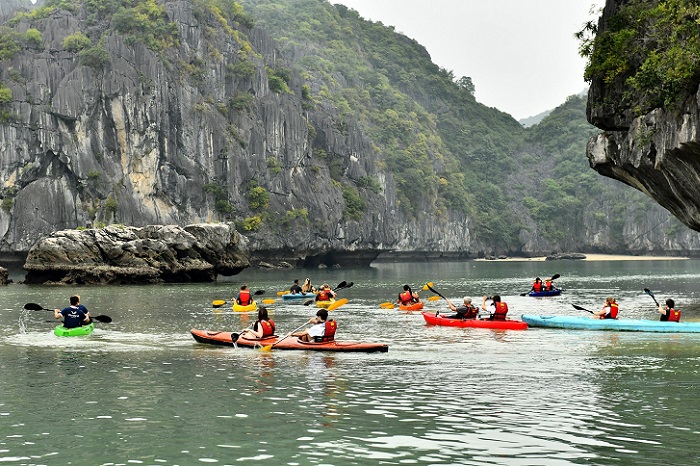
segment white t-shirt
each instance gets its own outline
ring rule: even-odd
[[[325,333],[325,322],[321,322],[321,323],[316,324],[311,327],[307,330],[308,335],[311,337],[323,337]]]

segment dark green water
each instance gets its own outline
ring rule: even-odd
[[[699,430],[697,393],[700,382],[700,342],[698,334],[656,334],[551,330],[502,331],[427,327],[420,314],[378,309],[381,302],[393,300],[404,282],[418,288],[429,280],[450,299],[500,293],[511,308],[511,314],[577,314],[571,303],[598,310],[607,295],[618,296],[622,317],[657,319],[651,298],[641,290],[650,287],[659,300],[672,296],[684,311],[684,320],[700,320],[700,261],[613,262],[478,262],[435,264],[381,264],[370,269],[295,271],[250,271],[214,284],[76,288],[12,285],[0,289],[0,464],[57,465],[149,464],[154,465],[229,464],[320,465],[410,464],[433,465],[699,464],[696,440]],[[337,338],[387,342],[391,348],[384,354],[314,353],[223,348],[195,343],[189,329],[240,330],[248,325],[252,316],[211,309],[212,299],[229,299],[243,281],[273,299],[295,279],[309,275],[314,283],[352,281],[356,285],[340,294],[351,302],[332,313],[339,322]],[[77,291],[94,314],[107,314],[115,320],[86,337],[59,338],[52,335],[51,312],[21,310],[26,301],[59,308]],[[294,329],[315,313],[315,308],[278,302],[269,308],[281,334]],[[561,297],[537,299],[518,296],[529,289],[531,277],[562,274],[556,283],[566,290]],[[445,310],[444,300],[428,303],[428,308]]]

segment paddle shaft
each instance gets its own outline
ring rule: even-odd
[[[267,351],[271,350],[274,346],[287,338],[300,329],[308,324],[309,322],[307,321],[287,334],[285,336],[274,343],[270,345],[263,347],[262,350]]]
[[[588,312],[592,314],[594,314],[594,312],[580,306],[578,306],[574,304],[571,305],[575,308],[575,309],[584,311]]]
[[[660,305],[656,299],[653,293],[647,288],[644,289],[644,290],[646,294],[647,294],[652,298],[658,308]]]

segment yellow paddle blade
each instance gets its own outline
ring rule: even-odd
[[[328,306],[327,310],[330,311],[334,310],[342,306],[348,302],[348,298],[343,298],[339,300],[337,300],[330,305]]]
[[[436,301],[442,299],[438,296],[432,296],[427,299],[430,301]]]
[[[278,296],[282,296],[282,295],[290,293],[289,292],[289,290],[284,290],[286,291],[278,291],[277,294]]]
[[[275,300],[273,299],[264,299],[263,298],[262,303],[267,304],[274,304],[275,302]]]
[[[270,352],[272,348],[272,345],[267,345],[260,348],[260,351],[266,352]]]
[[[212,303],[213,307],[220,307],[226,303],[226,301],[224,300],[213,300]]]
[[[428,290],[428,285],[426,284],[427,285],[423,285],[422,290]]]
[[[380,308],[385,309],[391,309],[395,308],[394,303],[389,302],[385,302],[380,304]]]

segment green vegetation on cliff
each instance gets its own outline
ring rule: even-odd
[[[600,30],[591,22],[578,34],[581,40],[580,55],[589,58],[584,77],[590,82],[594,78],[602,79],[606,84],[621,84],[630,89],[622,95],[626,105],[632,107],[638,114],[657,107],[674,105],[696,89],[700,78],[700,5],[694,0],[629,0],[620,6],[607,20]]]

